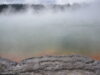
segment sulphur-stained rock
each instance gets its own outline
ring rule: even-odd
[[[19,63],[9,71],[2,74],[3,75],[100,75],[100,61],[98,61],[91,59],[91,58],[79,55],[71,55],[69,56],[47,56],[35,57],[27,59],[24,60]]]

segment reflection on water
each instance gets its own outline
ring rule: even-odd
[[[55,55],[74,54],[82,54],[92,56],[94,56],[94,54],[100,53],[100,17],[99,13],[100,13],[98,6],[99,8],[100,6],[96,4],[95,4],[88,6],[83,8],[83,7],[76,10],[69,10],[57,12],[56,10],[56,12],[49,10],[50,9],[37,13],[32,12],[32,10],[28,10],[27,12],[19,13],[16,14],[12,13],[13,14],[8,13],[0,14],[0,55],[2,56],[9,57],[13,59],[19,57],[21,58],[26,57],[42,55]],[[95,58],[97,58],[96,55]]]

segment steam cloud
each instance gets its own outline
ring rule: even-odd
[[[15,5],[17,3],[22,4],[20,3],[24,4],[22,3],[29,4],[64,4],[71,3],[71,4],[75,3],[79,3],[86,2],[86,3],[91,2],[96,0],[0,0],[0,4],[10,4],[14,3]]]
[[[34,12],[30,9],[25,12],[16,14],[12,13],[8,13],[10,9],[7,11],[0,14],[0,54],[7,53],[12,53],[23,54],[23,56],[26,51],[28,53],[26,54],[34,53],[39,51],[41,52],[44,50],[55,50],[67,52],[68,51],[84,53],[87,53],[100,52],[100,4],[99,6],[100,1],[96,0],[98,1],[91,2],[89,5],[85,5],[84,3],[83,7],[79,7],[79,8],[75,10],[76,7],[71,9],[68,9],[65,11],[58,12],[54,12],[48,9],[46,9],[43,11],[39,11],[39,13]]]

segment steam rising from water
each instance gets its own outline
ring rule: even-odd
[[[95,3],[91,3],[91,4],[84,7],[79,7],[78,9],[74,10],[74,8],[70,10],[71,9],[69,9],[65,11],[58,12],[54,12],[48,9],[47,9],[43,11],[39,11],[39,13],[34,12],[30,9],[26,12],[14,14],[14,13],[9,14],[9,12],[7,15],[7,12],[0,15],[0,54],[12,54],[23,55],[27,53],[27,55],[38,53],[42,53],[44,49],[44,55],[46,50],[47,51],[53,50],[59,52],[59,51],[67,54],[67,52],[72,51],[70,52],[77,53],[82,53],[89,54],[98,52],[100,53],[100,14],[100,6],[98,2],[93,2]]]

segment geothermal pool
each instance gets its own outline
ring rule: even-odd
[[[100,16],[100,6],[98,2],[95,2],[88,5],[75,5],[74,7],[70,6],[68,8],[64,8],[64,10],[62,10],[61,6],[59,6],[56,8],[52,10],[51,6],[44,6],[45,8],[46,9],[39,7],[34,10],[28,6],[26,10],[25,11],[21,11],[16,13],[14,9],[12,12],[12,8],[7,9],[0,13],[0,56],[16,60],[20,60],[26,57],[36,56],[45,55],[56,55],[75,54],[81,54],[94,57],[94,58],[99,59],[100,59]],[[35,5],[32,7],[36,7],[39,5]]]

